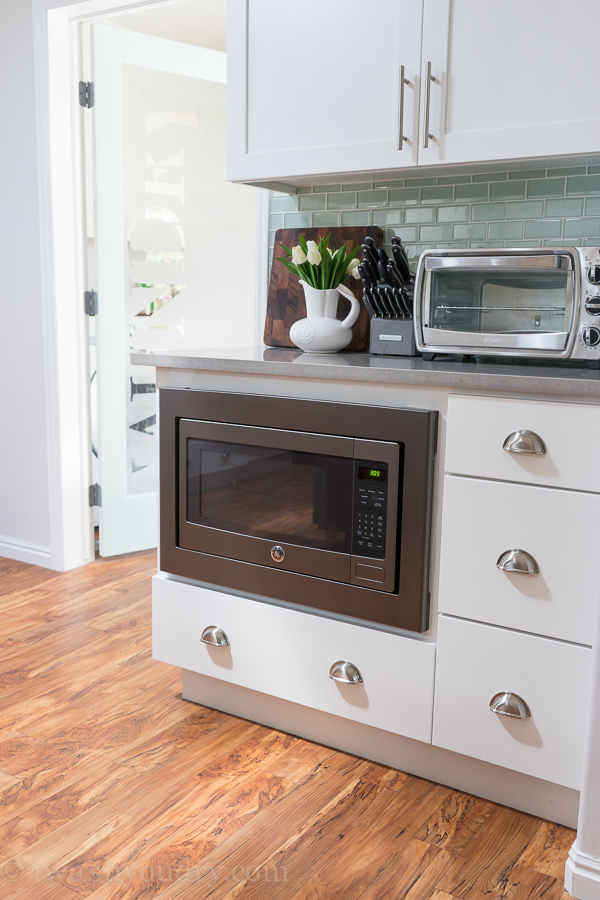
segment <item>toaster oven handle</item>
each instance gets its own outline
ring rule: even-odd
[[[547,453],[547,449],[542,438],[533,431],[525,430],[519,430],[510,434],[505,440],[503,444],[503,450],[514,454],[543,455]]]

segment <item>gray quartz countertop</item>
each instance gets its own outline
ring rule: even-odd
[[[478,357],[444,356],[428,362],[419,357],[411,358],[377,356],[365,353],[306,354],[294,349],[272,348],[260,345],[240,348],[131,351],[131,363],[138,365],[149,365],[164,368],[188,369],[229,373],[242,373],[275,376],[422,386],[472,390],[486,390],[554,396],[573,396],[600,399],[600,370],[590,370],[583,362],[548,363],[540,360],[521,360],[498,357]]]

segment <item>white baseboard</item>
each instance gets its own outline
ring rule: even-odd
[[[214,708],[395,768],[570,827],[576,827],[579,801],[578,791],[372,727],[184,669],[182,673],[182,694],[184,699]],[[600,898],[600,894],[595,894],[592,899]]]
[[[0,535],[0,557],[4,557],[10,559],[46,568],[52,568],[51,548],[25,541],[17,541],[5,536]]]
[[[589,855],[579,849],[576,840],[570,850],[565,870],[565,887],[568,893],[578,900],[600,900],[600,859]]]

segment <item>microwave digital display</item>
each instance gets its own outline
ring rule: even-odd
[[[386,481],[386,469],[382,468],[377,468],[366,466],[360,466],[358,469],[358,477],[361,479],[380,481]]]

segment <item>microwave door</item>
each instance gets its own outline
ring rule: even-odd
[[[349,438],[192,420],[179,420],[179,543],[183,548],[218,556],[348,583],[350,579],[350,558],[352,539],[352,502],[354,471],[354,440]]]

